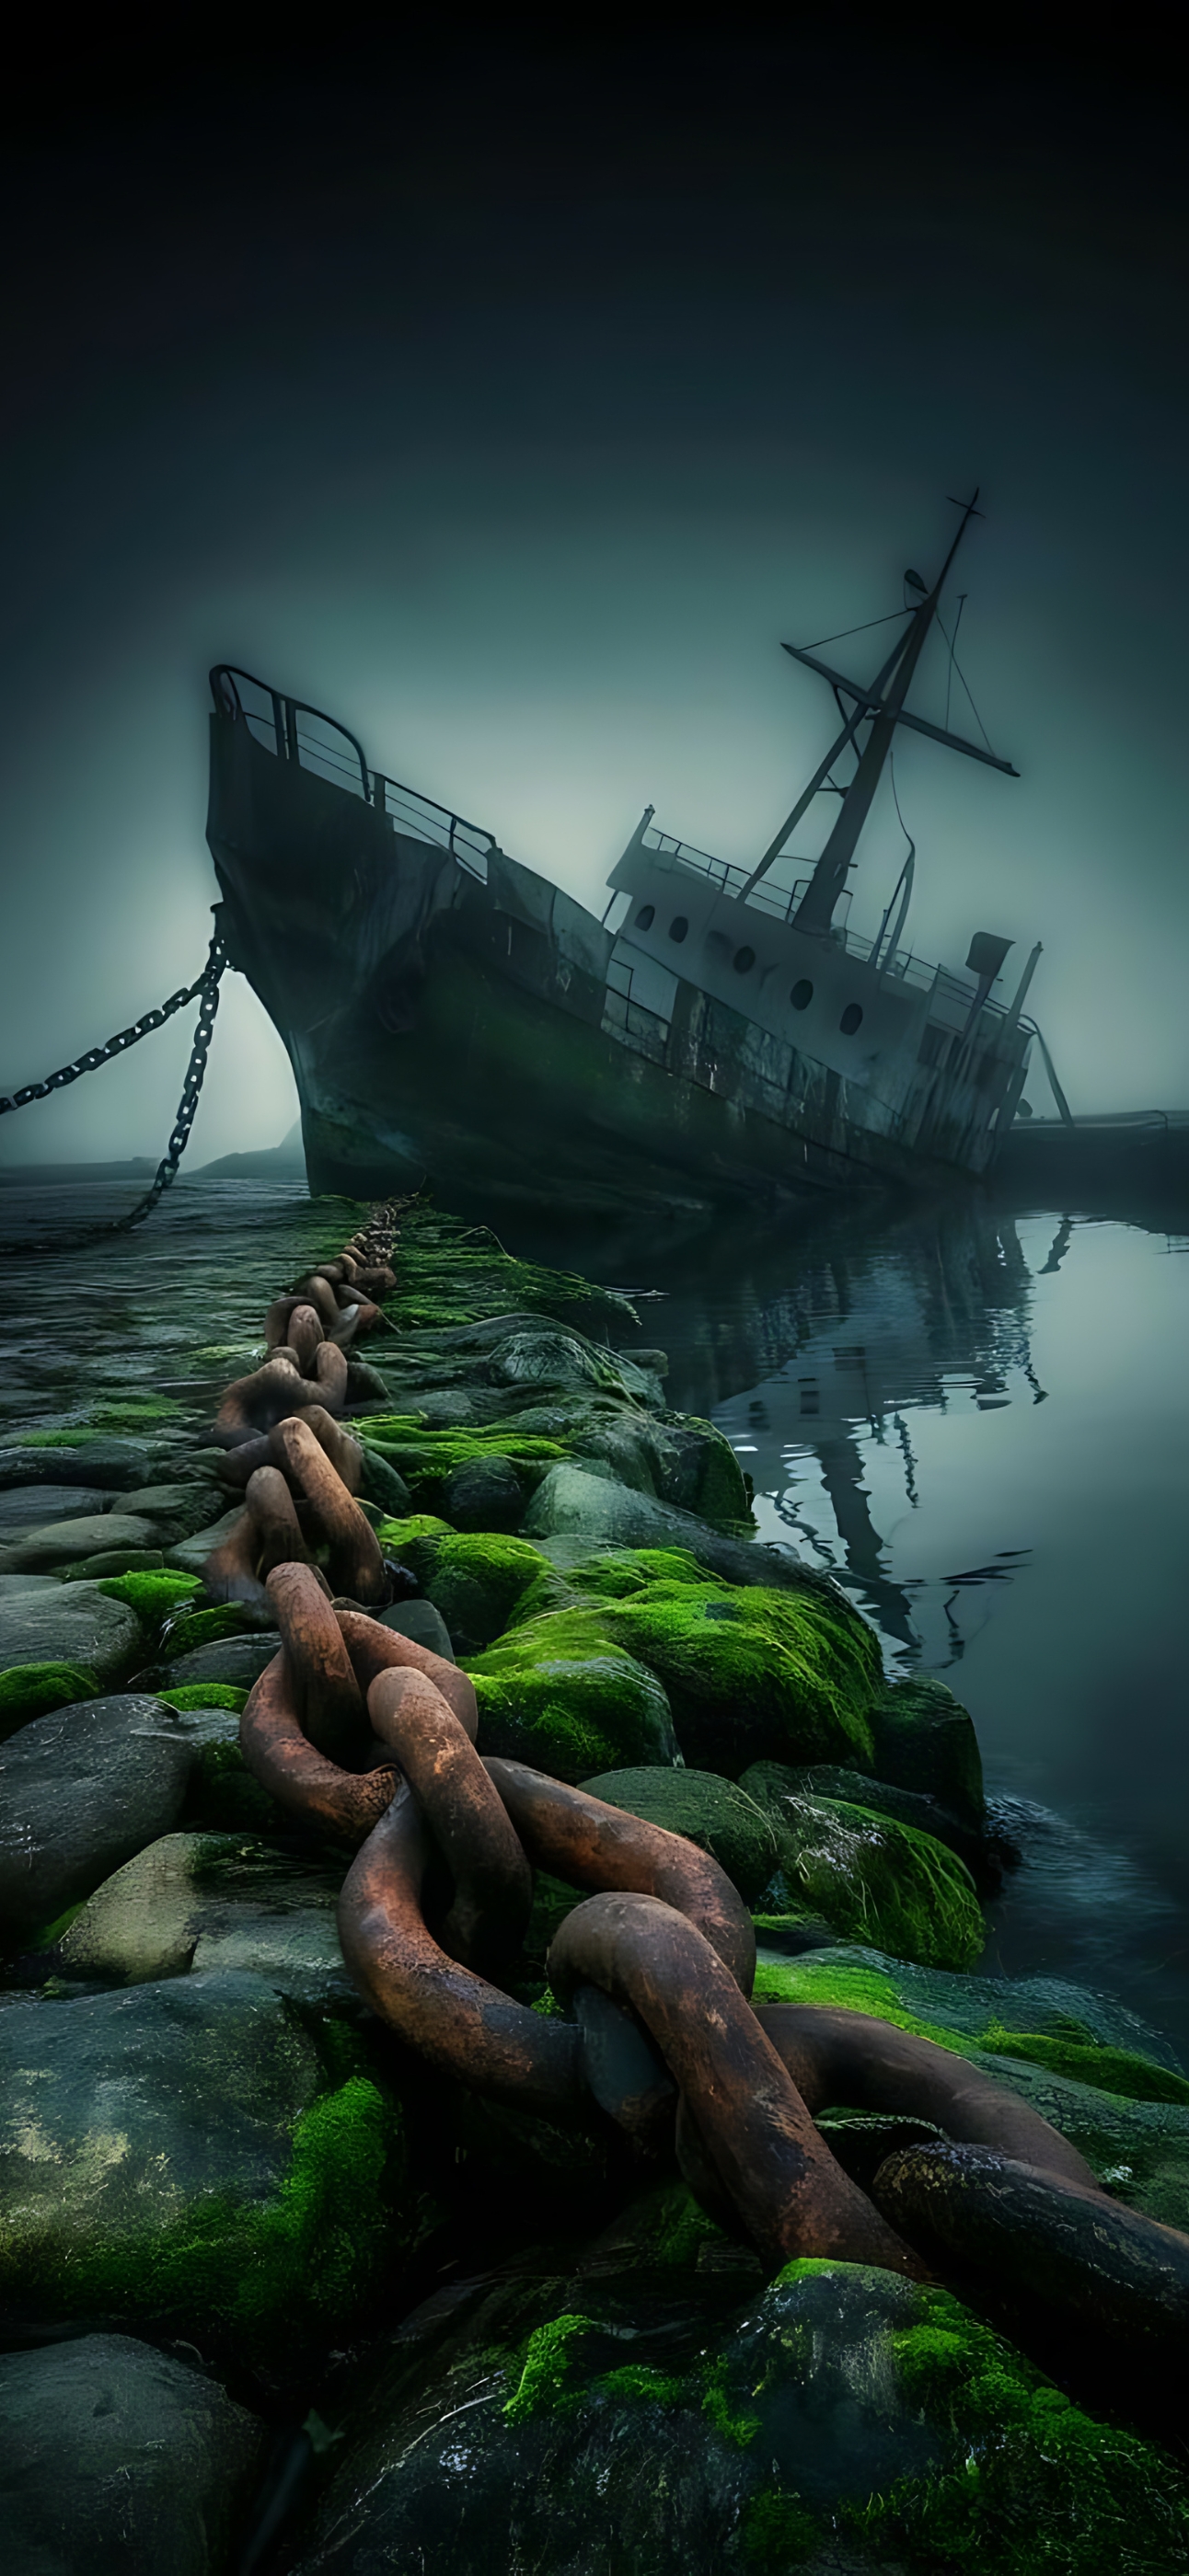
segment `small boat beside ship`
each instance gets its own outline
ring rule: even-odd
[[[659,828],[649,807],[609,875],[610,902],[601,921],[548,879],[507,856],[493,834],[372,768],[357,738],[336,720],[226,664],[214,670],[208,839],[220,885],[222,936],[284,1039],[296,1078],[310,1186],[359,1196],[431,1183],[455,1203],[565,1203],[587,1211],[688,1212],[723,1202],[793,1202],[806,1194],[986,1174],[1017,1111],[1037,1030],[1023,1009],[1040,948],[1034,947],[1010,999],[995,998],[1011,940],[975,931],[961,974],[922,963],[905,944],[914,850],[874,938],[852,933],[845,918],[856,849],[900,726],[1014,776],[1009,761],[910,710],[906,700],[977,494],[931,587],[910,571],[895,644],[869,684],[848,678],[809,647],[784,648],[833,689],[842,724],[830,749],[754,867],[726,863]],[[817,861],[798,859],[790,843],[820,796],[836,799],[837,813]]]

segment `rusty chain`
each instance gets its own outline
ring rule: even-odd
[[[5,1243],[0,1249],[7,1256],[59,1252],[142,1224],[174,1181],[193,1126],[203,1083],[219,1000],[219,983],[229,960],[220,933],[216,927],[202,974],[189,986],[178,991],[131,1026],[38,1083],[25,1086],[10,1096],[0,1095],[0,1116],[71,1085],[77,1078],[111,1060],[166,1023],[180,1009],[197,997],[200,1003],[192,1048],[171,1135],[149,1190],[128,1213],[65,1238]]]
[[[968,2266],[995,2271],[1004,2227],[1014,2229],[1054,2305],[1099,2322],[1106,2278],[1111,2323],[1182,2335],[1189,2320],[1189,2238],[1117,2204],[1071,2144],[1014,2092],[939,2045],[852,2010],[751,2001],[756,1954],[753,1922],[725,1871],[691,1842],[520,1763],[479,1755],[477,1699],[467,1674],[382,1622],[390,1571],[357,1499],[363,1452],[343,1426],[349,1343],[380,1321],[378,1301],[393,1285],[398,1204],[389,1202],[359,1236],[269,1309],[267,1362],[225,1392],[216,1424],[227,1481],[244,1486],[245,1506],[229,1538],[206,1562],[209,1591],[265,1606],[282,1644],[244,1706],[239,1733],[246,1764],[281,1808],[356,1849],[339,1901],[340,1944],[351,1978],[380,2019],[431,2065],[480,2095],[560,2122],[606,2118],[644,2153],[671,2150],[696,2195],[775,2265],[806,2254],[874,2264],[920,2280],[930,2273],[912,2232]],[[936,2150],[906,2149],[886,2159],[867,2193],[836,2160],[815,2116],[835,2103],[923,2120],[942,2133]],[[539,1869],[569,1884],[578,1899],[551,1943],[546,1973],[568,2017],[545,2017],[500,1983],[519,1955]],[[1080,2209],[1094,2223],[1095,2265],[1061,2252],[1062,2231]]]

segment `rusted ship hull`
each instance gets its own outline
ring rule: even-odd
[[[616,985],[614,936],[562,891],[497,850],[464,843],[447,816],[437,843],[387,809],[386,784],[359,761],[358,779],[322,775],[301,755],[291,701],[277,700],[273,732],[226,704],[213,716],[208,837],[221,888],[227,945],[284,1039],[295,1072],[311,1186],[360,1194],[432,1183],[458,1203],[565,1201],[571,1208],[689,1210],[722,1202],[793,1201],[806,1193],[943,1180],[990,1157],[988,1094],[974,1082],[943,1087],[926,1065],[894,1106],[692,982],[677,980],[666,1018],[638,1006]]]

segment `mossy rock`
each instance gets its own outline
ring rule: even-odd
[[[984,1948],[985,1928],[972,1877],[962,1860],[934,1838],[852,1802],[800,1798],[788,1794],[761,1800],[773,1822],[780,1848],[780,1871],[765,1900],[769,1911],[776,1912],[786,1890],[793,1911],[821,1916],[843,1940],[866,1942],[894,1956],[936,1967],[961,1970],[974,1964]],[[762,1793],[762,1765],[745,1777]]]
[[[813,1765],[796,1769],[774,1764],[758,1764],[745,1776],[742,1785],[764,1805],[788,1793],[798,1797],[838,1799],[854,1803],[933,1837],[958,1854],[983,1892],[998,1890],[1002,1870],[989,1860],[986,1839],[926,1793],[906,1790],[840,1765]]]
[[[1163,2222],[1189,2232],[1189,2082],[1161,2037],[1113,1999],[1057,1979],[1037,1977],[1015,1980],[948,1974],[865,1948],[817,1948],[791,1958],[760,1950],[754,1998],[842,2007],[866,2013],[931,2039],[965,2058],[1018,2094],[1075,2145],[1113,2196]]]
[[[348,2328],[415,2233],[401,2114],[346,2024],[305,2018],[263,1978],[241,1971],[172,1978],[105,1995],[14,2001],[0,2017],[0,2178],[7,2217],[0,2248],[0,2283],[11,2316],[59,2324],[97,2314],[245,2354]]]
[[[171,1662],[202,1648],[243,1634],[251,1627],[243,1606],[235,1601],[198,1609],[183,1609],[172,1625],[165,1640],[163,1651]]]
[[[128,1571],[103,1581],[99,1587],[106,1597],[122,1601],[135,1613],[143,1628],[152,1633],[165,1619],[179,1615],[201,1595],[202,1585],[198,1577],[161,1569]]]
[[[76,1664],[50,1660],[17,1666],[0,1673],[0,1741],[32,1720],[98,1694],[99,1684],[94,1671]]]
[[[756,1899],[772,1877],[780,1853],[777,1835],[762,1808],[740,1787],[712,1773],[683,1769],[633,1768],[598,1775],[580,1784],[593,1796],[688,1839],[717,1861],[747,1904]]]
[[[524,1624],[466,1665],[479,1700],[479,1750],[520,1760],[574,1783],[595,1773],[632,1764],[672,1764],[681,1760],[665,1691],[650,1670],[605,1634],[599,1614],[580,1609],[559,1611]]]
[[[903,1789],[930,1794],[970,1828],[978,1831],[986,1814],[982,1767],[973,1720],[946,1684],[934,1676],[918,1676],[891,1686],[871,1713],[875,1776]]]
[[[563,2287],[538,2277],[483,2290],[382,2365],[365,2414],[350,2433],[297,2560],[294,2576],[365,2576],[371,2569],[417,2567],[419,2576],[491,2576],[494,2568],[549,2568],[550,2575],[791,2576],[794,2569],[968,2571],[976,2576],[1029,2576],[1041,2565],[1067,2576],[1102,2576],[1106,2569],[1180,2576],[1189,2535],[1185,2471],[1151,2442],[1096,2422],[949,2295],[870,2268],[825,2259],[793,2262],[763,2291],[727,2281],[728,2306],[714,2299],[693,2243],[669,2278],[650,2267],[644,2295],[628,2270],[605,2281],[594,2268]],[[636,2272],[648,2264],[648,2246],[635,2246]]]
[[[870,1760],[869,1713],[884,1684],[878,1639],[844,1597],[660,1579],[633,1596],[607,1605],[602,1615],[607,1633],[653,1671],[665,1687],[682,1750],[689,1763],[733,1776],[763,1757],[797,1762]]]
[[[419,1515],[397,1524],[385,1523],[380,1534],[385,1551],[411,1567],[427,1596],[444,1620],[451,1637],[475,1651],[493,1643],[509,1625],[530,1585],[544,1576],[556,1582],[547,1559],[529,1543],[505,1532],[476,1534],[454,1530],[446,1522]]]

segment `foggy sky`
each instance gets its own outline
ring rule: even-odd
[[[1189,946],[1181,723],[1186,575],[1183,143],[1156,79],[1119,84],[1102,59],[1076,76],[1010,47],[937,73],[925,52],[676,45],[423,55],[408,69],[279,84],[262,70],[74,104],[10,141],[6,187],[3,696],[0,712],[0,1090],[42,1075],[198,972],[217,890],[204,841],[207,665],[228,658],[343,718],[381,769],[466,812],[601,913],[605,878],[648,801],[663,826],[730,860],[756,857],[837,727],[829,690],[779,651],[899,607],[904,566],[935,571],[955,521],[945,496],[982,486],[986,513],[959,556],[960,658],[990,737],[1020,781],[901,736],[896,786],[919,855],[910,944],[954,965],[979,927],[1045,946],[1031,998],[1074,1109],[1189,1104],[1183,985]],[[0,1125],[0,1162],[162,1150],[188,1048],[189,1017],[118,1066]],[[284,1051],[241,981],[231,977],[190,1159],[277,1140],[296,1112]],[[851,924],[875,929],[905,847],[886,783],[861,848]],[[887,651],[888,628],[832,647],[841,666],[867,677]],[[912,704],[944,716],[944,648],[932,642]],[[957,689],[950,722],[977,731]]]

